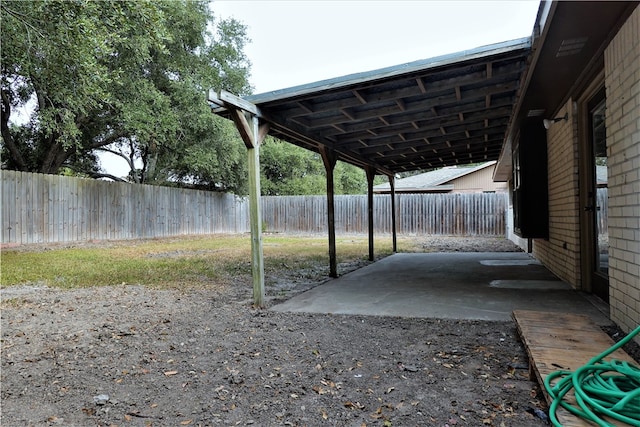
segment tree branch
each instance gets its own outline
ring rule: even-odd
[[[132,171],[134,170],[134,166],[133,161],[130,157],[120,152],[103,147],[99,147],[94,150],[107,152],[113,154],[122,158],[125,160]]]
[[[123,138],[127,136],[125,132],[116,132],[103,139],[99,141],[94,142],[88,147],[91,149],[101,149],[105,146],[115,142],[119,139]]]
[[[11,156],[15,162],[19,170],[26,171],[27,167],[25,160],[17,146],[11,134],[8,123],[11,113],[11,106],[9,96],[4,89],[1,91],[2,105],[2,117],[0,121],[1,134],[4,142]]]
[[[119,182],[129,182],[124,179],[115,176],[110,174],[102,173],[91,173],[90,176],[95,179],[102,178],[108,178],[114,181]]]

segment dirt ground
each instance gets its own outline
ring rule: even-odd
[[[43,287],[14,287],[2,289],[2,411],[1,426],[294,426],[546,426],[543,416],[546,409],[537,384],[529,380],[528,361],[513,322],[496,322],[281,313],[251,308],[251,284],[241,283],[223,289],[151,290],[141,286],[99,287],[66,291]],[[293,273],[284,272],[282,277],[268,277],[270,305],[325,281],[326,277],[305,275],[305,280],[294,280]],[[518,250],[508,242],[496,244],[495,240],[437,238],[424,243],[433,250],[497,251]],[[340,272],[358,267],[340,265]]]

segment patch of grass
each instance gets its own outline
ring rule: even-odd
[[[4,300],[3,299],[0,303],[0,308],[15,308],[20,307],[27,303],[26,299],[21,297],[17,297],[15,298],[11,298]]]
[[[107,245],[93,244],[47,250],[2,250],[0,285],[5,286],[36,283],[53,287],[68,288],[124,284],[139,284],[155,287],[179,287],[226,283],[231,280],[251,277],[251,244],[249,235],[216,235],[210,236],[111,242]],[[265,235],[263,241],[266,274],[283,269],[328,268],[328,237]],[[368,259],[368,237],[344,238],[340,236],[337,240],[337,255],[339,263]],[[391,238],[380,237],[375,240],[376,257],[391,254]]]

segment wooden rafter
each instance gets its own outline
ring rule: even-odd
[[[528,59],[531,39],[524,39],[516,42],[508,42],[495,48],[446,58],[432,63],[426,62],[423,67],[412,65],[386,69],[377,74],[360,73],[347,82],[337,79],[315,88],[298,87],[250,98],[256,100],[257,114],[272,125],[272,134],[306,148],[317,151],[324,147],[335,151],[342,160],[361,166],[370,166],[383,173],[409,170],[429,164],[443,166],[447,161],[458,162],[477,159],[476,145],[481,143],[490,159],[501,147]],[[225,99],[211,100],[216,105],[224,106]],[[238,115],[234,120],[243,126]]]

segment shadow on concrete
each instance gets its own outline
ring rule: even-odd
[[[501,253],[457,253],[398,253],[300,294],[283,303],[273,306],[271,310],[283,312],[301,312],[457,319],[469,319],[506,321],[511,320],[511,312],[518,309],[583,314],[587,315],[600,325],[609,325],[608,306],[593,296],[573,290],[568,284],[560,280],[528,254],[515,252]]]

